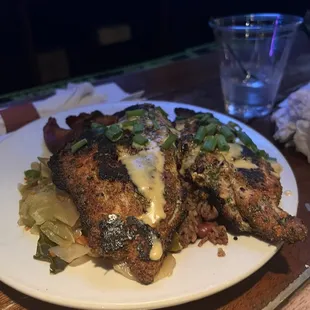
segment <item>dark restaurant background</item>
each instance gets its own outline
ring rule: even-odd
[[[0,94],[23,89],[59,80],[112,69],[152,59],[173,53],[180,52],[188,48],[213,41],[213,36],[207,22],[211,16],[221,16],[235,14],[262,12],[277,12],[304,15],[307,9],[308,1],[279,2],[273,1],[231,1],[223,0],[209,1],[197,0],[185,1],[179,0],[96,1],[24,0],[2,0],[0,14],[1,55],[0,86]]]

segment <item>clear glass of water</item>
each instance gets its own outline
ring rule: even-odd
[[[298,27],[303,21],[303,17],[278,14],[250,14],[248,15],[232,16],[214,19],[210,21],[210,25],[213,29],[216,38],[221,46],[221,51],[220,76],[226,111],[233,116],[244,119],[250,119],[256,117],[261,117],[269,114],[273,106],[284,71],[290,50],[296,34]]]

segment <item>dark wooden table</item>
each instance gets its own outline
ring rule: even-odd
[[[218,64],[218,55],[214,53],[197,58],[174,63],[170,65],[150,70],[113,78],[101,82],[113,81],[128,92],[134,92],[142,89],[146,90],[146,97],[150,99],[175,101],[193,104],[223,112],[224,108],[220,86]],[[245,280],[226,290],[210,297],[174,308],[177,309],[220,309],[262,309],[302,273],[310,263],[310,237],[306,242],[293,245],[286,245],[264,266]],[[281,145],[277,145],[290,164],[295,174],[299,190],[299,203],[298,216],[302,218],[306,225],[310,228],[310,217],[304,203],[310,202],[310,166],[307,162],[305,157],[291,149],[285,149]],[[50,305],[26,296],[0,283],[0,308],[13,310],[30,309],[66,309],[61,307]],[[293,60],[293,64],[289,66],[280,91],[280,96],[284,96],[297,85],[310,80],[310,68],[306,70],[304,60],[296,56]],[[260,132],[268,139],[272,141],[272,136],[274,132],[274,125],[267,116],[266,118],[251,121],[249,125]],[[304,64],[298,68],[299,62]]]

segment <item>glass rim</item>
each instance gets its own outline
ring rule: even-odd
[[[304,22],[304,18],[297,15],[284,14],[278,13],[251,13],[253,14],[234,15],[215,18],[211,18],[209,22],[209,26],[213,29],[223,30],[230,31],[228,30],[239,31],[256,31],[260,30],[269,31],[274,31],[275,26],[281,29],[287,29],[296,27]],[[272,21],[272,20],[276,21],[280,19],[285,23],[274,24],[248,25],[237,25],[233,24],[233,19],[237,20],[252,21],[254,22],[258,20],[264,21]],[[225,21],[230,22],[227,24],[220,24]]]

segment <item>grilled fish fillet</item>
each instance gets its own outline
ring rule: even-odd
[[[52,156],[48,164],[51,170],[54,184],[60,189],[69,193],[77,206],[80,216],[82,227],[88,238],[88,245],[100,255],[117,263],[125,263],[131,275],[138,281],[144,284],[151,284],[160,269],[170,246],[173,234],[184,219],[185,211],[181,203],[182,197],[182,189],[177,169],[176,149],[173,145],[168,149],[162,149],[161,145],[169,136],[172,125],[161,112],[150,105],[134,106],[127,110],[143,109],[145,113],[138,120],[145,127],[144,134],[149,140],[148,145],[140,149],[132,146],[132,134],[131,130],[125,130],[122,138],[116,142],[112,142],[103,135],[96,136],[91,129],[85,130],[79,139],[68,144],[60,151]],[[87,138],[87,145],[72,154],[71,147],[76,141]],[[123,111],[117,115],[124,118],[119,122],[127,121]]]
[[[229,152],[221,152],[217,150],[213,152],[201,152],[199,146],[192,141],[199,126],[199,122],[196,117],[192,117],[178,123],[177,127],[183,133],[179,142],[180,171],[185,180],[198,186],[203,190],[209,190],[216,198],[219,213],[241,232],[245,232],[256,235],[266,241],[273,242],[283,241],[291,243],[305,239],[307,235],[307,229],[298,218],[290,215],[279,207],[282,191],[279,175],[270,162],[258,156],[241,143],[231,143]]]

